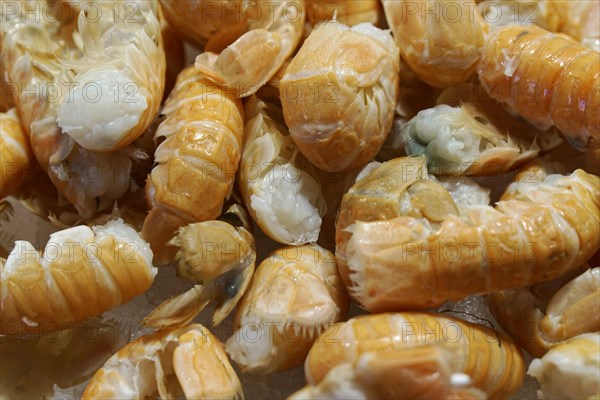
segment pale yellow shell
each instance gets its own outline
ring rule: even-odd
[[[305,363],[305,375],[309,384],[316,385],[323,381],[332,368],[345,363],[354,363],[363,355],[376,351],[404,353],[403,357],[407,374],[413,373],[418,383],[419,377],[419,360],[426,365],[433,360],[438,365],[435,373],[459,373],[467,375],[470,379],[471,386],[482,391],[491,399],[506,399],[520,387],[525,374],[525,363],[519,350],[510,337],[483,326],[476,325],[453,318],[436,314],[403,312],[359,316],[344,322],[332,325],[320,336],[311,349]],[[421,385],[415,384],[416,393],[430,389],[435,393],[436,387],[426,379]],[[393,372],[401,375],[402,365],[398,366]],[[442,379],[434,381],[436,385],[443,385]],[[391,390],[401,390],[390,385]]]
[[[257,269],[250,285],[239,306],[234,318],[235,333],[226,341],[226,350],[230,356],[244,371],[263,374],[285,370],[301,364],[318,334],[328,325],[341,320],[345,315],[348,305],[348,298],[339,276],[333,254],[317,245],[312,244],[295,247],[285,247],[277,250],[261,263]]]
[[[126,226],[121,220],[114,220],[103,226],[88,227],[83,225],[53,233],[42,255],[27,241],[17,241],[13,250],[5,261],[0,264],[0,287],[2,291],[0,314],[0,330],[1,334],[42,333],[58,330],[96,315],[122,304],[147,290],[152,283],[157,271],[152,264],[152,253],[148,246],[131,227]]]
[[[600,25],[598,21],[600,17],[600,3],[596,0],[580,0],[574,1],[566,0],[485,0],[478,7],[482,12],[484,19],[494,26],[502,26],[517,23],[523,25],[529,25],[534,24],[549,31],[564,33],[581,42],[585,46],[600,51]]]
[[[248,31],[217,54],[208,51],[199,55],[196,59],[195,66],[215,83],[226,87],[240,97],[245,97],[253,94],[272,78],[296,48],[302,38],[303,27],[305,18],[305,5],[303,1],[289,0],[274,2],[267,0],[259,0],[252,4],[257,10],[250,12],[242,12],[238,19],[242,21],[253,15],[257,17],[248,20]]]
[[[420,79],[431,85],[443,87],[447,85],[465,82],[474,72],[484,44],[484,32],[488,29],[473,0],[457,2],[450,0],[425,0],[421,1],[403,0],[382,0],[383,6],[387,20],[403,58]]]
[[[592,256],[600,248],[600,178],[579,169],[569,175],[553,174],[548,165],[531,164],[522,169],[495,207],[487,205],[466,205],[459,208],[444,187],[428,178],[424,158],[407,158],[393,159],[369,171],[344,195],[337,224],[336,255],[341,274],[351,295],[370,312],[393,311],[433,307],[447,300],[458,300],[472,294],[486,293],[535,283],[557,277],[576,268]]]
[[[383,22],[383,11],[378,0],[306,0],[307,14],[307,23],[312,28],[317,26],[320,22],[329,21],[334,19],[349,26],[353,26],[365,22],[381,27],[381,22]]]
[[[34,162],[27,135],[22,128],[21,124],[15,109],[13,108],[6,112],[0,113],[0,199],[12,194],[24,181]]]
[[[227,399],[243,398],[241,384],[229,362],[220,342],[203,325],[196,324],[181,328],[159,331],[151,335],[144,336],[128,344],[110,358],[91,380],[81,398],[88,400],[97,399],[140,399],[158,396],[163,399],[173,399],[182,394],[188,399],[212,398]]]
[[[15,98],[23,126],[29,137],[34,155],[60,193],[75,206],[82,218],[90,218],[96,211],[108,208],[131,187],[132,158],[142,157],[133,145],[128,145],[144,132],[156,115],[163,91],[165,63],[156,1],[132,2],[98,2],[94,6],[98,13],[96,17],[81,13],[63,11],[60,19],[55,16],[41,16],[42,10],[56,10],[44,1],[24,2],[18,13],[9,15],[2,25],[2,60],[9,81],[18,89]],[[125,13],[133,7],[134,12]]]
[[[142,235],[151,245],[155,254],[155,263],[164,264],[173,261],[176,248],[167,245],[168,241],[173,238],[178,228],[191,223],[215,219],[221,214],[223,203],[230,195],[241,154],[241,146],[243,130],[243,111],[241,103],[229,93],[208,80],[191,66],[180,73],[175,87],[161,111],[166,117],[157,130],[155,138],[166,137],[153,154],[157,164],[152,170],[146,184],[146,193],[151,209],[144,223]]]
[[[564,34],[555,34],[533,25],[531,26],[507,26],[499,29],[487,38],[477,70],[479,79],[489,95],[542,130],[555,126],[562,132],[571,145],[580,150],[600,149],[600,79],[600,53],[585,47]]]
[[[287,68],[279,86],[285,121],[298,148],[316,166],[328,172],[347,171],[361,168],[373,158],[383,143],[391,127],[398,94],[399,60],[398,49],[388,32],[378,29],[371,24],[363,23],[350,28],[340,23],[332,21],[323,23],[313,30]]]
[[[552,348],[580,334],[600,331],[600,267],[587,269],[581,268],[554,280],[537,284],[533,286],[506,290],[488,295],[491,310],[501,325],[523,348],[536,357],[540,357]]]
[[[327,204],[323,194],[323,188],[317,180],[316,168],[301,164],[299,160],[302,156],[294,143],[284,122],[280,104],[264,101],[254,95],[247,100],[245,107],[245,125],[243,150],[238,177],[238,186],[251,216],[259,226],[271,239],[284,244],[300,245],[317,241],[322,223],[322,218],[327,210]]]
[[[238,0],[159,0],[166,18],[182,38],[200,48],[212,51],[220,51],[248,30],[250,21],[243,16],[249,15],[242,10],[243,3]],[[252,9],[248,11],[256,11]]]
[[[425,400],[429,399],[470,400],[483,400],[487,398],[484,392],[471,386],[472,382],[464,374],[458,373],[452,374],[448,365],[449,354],[436,346],[429,345],[415,348],[370,351],[362,354],[355,360],[337,365],[329,371],[323,380],[315,385],[309,385],[288,397],[288,400],[302,400],[330,398],[346,398],[352,395],[360,395],[367,399],[404,399]],[[463,380],[458,384],[453,384],[453,380]]]

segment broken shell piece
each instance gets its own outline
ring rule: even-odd
[[[236,332],[226,341],[226,351],[243,371],[265,374],[294,367],[302,363],[316,337],[330,324],[342,319],[348,309],[348,298],[337,270],[335,259],[332,253],[314,244],[295,247],[285,247],[276,251],[259,265],[250,287],[244,296],[236,313],[234,321]]]
[[[158,396],[163,399],[174,399],[183,393],[187,399],[205,398],[234,399],[243,398],[242,388],[238,378],[230,364],[219,340],[200,324],[195,324],[183,328],[159,331],[130,343],[110,358],[91,380],[82,396],[84,400],[101,399],[141,399]]]
[[[211,301],[215,302],[216,308],[212,319],[213,325],[217,325],[229,315],[248,287],[254,271],[256,256],[255,244],[245,212],[239,205],[234,205],[218,220],[201,222],[182,227],[171,243],[179,248],[177,255],[178,262],[177,267],[180,276],[202,283],[184,293],[171,298],[162,303],[145,318],[143,323],[148,326],[159,328],[182,326],[192,321]]]

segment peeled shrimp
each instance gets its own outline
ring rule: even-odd
[[[539,382],[541,387],[537,394],[537,399],[597,399],[600,395],[600,332],[583,334],[555,347],[539,359],[534,359],[531,363],[527,372],[530,376],[534,376]]]
[[[405,150],[408,155],[427,156],[428,171],[435,174],[448,175],[464,175],[485,176],[494,175],[514,169],[539,156],[541,149],[535,138],[531,140],[521,137],[518,128],[528,129],[509,116],[495,113],[492,111],[497,105],[477,103],[463,103],[459,106],[453,107],[443,104],[421,111],[402,128]],[[554,143],[545,145],[545,149],[560,144],[560,139],[555,135]]]
[[[125,303],[148,289],[152,283],[157,271],[152,265],[152,253],[148,246],[135,231],[117,219],[102,226],[87,227],[83,225],[57,232],[51,235],[42,255],[28,241],[17,241],[13,250],[5,261],[0,264],[2,299],[0,311],[0,334],[18,334],[28,332],[46,332],[62,329]]]
[[[48,101],[57,103],[56,112],[57,125],[81,147],[93,151],[111,151],[124,147],[140,136],[153,120],[161,100],[164,86],[165,59],[158,17],[158,5],[156,1],[117,2],[102,1],[92,3],[94,16],[90,7],[73,14],[74,20],[58,28],[66,34],[72,32],[74,42],[66,44],[67,48],[57,55],[56,63],[48,72],[53,77],[49,83],[57,90]],[[36,52],[28,47],[34,45],[36,50],[41,50],[37,45],[42,43],[29,42],[34,36],[27,37],[29,29],[35,30],[36,22],[32,21],[26,27],[8,26],[5,32],[5,39],[9,46],[25,47],[16,51]],[[22,60],[24,64],[11,66],[10,54],[7,64],[12,82],[20,84],[25,82],[12,78],[26,72],[28,60]],[[45,24],[53,24],[57,21],[53,19]],[[18,36],[14,42],[11,36]]]
[[[255,273],[250,286],[243,298],[235,315],[234,324],[236,331],[226,342],[225,347],[227,352],[243,371],[264,374],[291,368],[301,364],[318,334],[330,324],[339,321],[344,317],[348,307],[348,299],[339,276],[333,254],[317,245],[312,244],[295,247],[285,247],[277,250],[261,263]]]
[[[113,11],[98,7],[99,19],[93,18],[82,12],[77,20],[60,20],[40,15],[41,10],[48,8],[46,2],[22,2],[17,14],[3,15],[2,36],[2,57],[11,85],[17,86],[15,98],[23,126],[29,137],[34,154],[61,194],[72,203],[83,218],[90,218],[96,211],[112,207],[114,200],[120,197],[135,184],[131,180],[132,159],[146,156],[131,144],[117,151],[101,153],[84,148],[104,151],[127,145],[142,133],[153,118],[161,98],[164,75],[164,59],[158,22],[154,14],[155,2],[140,2],[132,22],[113,21]],[[109,3],[102,2],[101,7],[108,7]],[[127,2],[118,2],[119,8]],[[79,31],[74,30],[77,23]]]
[[[350,28],[336,21],[323,23],[313,30],[289,65],[280,84],[281,99],[285,120],[294,141],[304,156],[318,167],[328,172],[347,171],[363,167],[374,157],[384,141],[391,127],[398,94],[399,60],[398,49],[389,33],[364,22]]]
[[[403,58],[420,79],[433,86],[443,87],[447,85],[465,82],[474,72],[484,44],[484,34],[487,30],[487,26],[479,13],[474,0],[456,2],[449,0],[410,1],[406,0],[383,0],[382,3],[387,20]]]
[[[580,272],[575,276],[571,273],[552,281],[544,282],[533,286],[506,290],[488,295],[491,310],[501,325],[523,348],[536,357],[540,357],[552,348],[582,333],[600,331],[600,266]]]
[[[0,199],[12,194],[24,181],[33,163],[33,155],[31,151],[28,138],[21,125],[15,109],[0,113]]]
[[[355,361],[340,364],[331,369],[320,383],[314,386],[308,386],[291,395],[287,400],[316,399],[344,399],[348,398],[361,399],[412,399],[416,400],[435,399],[487,399],[482,391],[469,387],[471,382],[462,374],[452,374],[449,365],[449,357],[439,348],[432,346],[425,346],[420,348],[415,348],[367,352],[360,355]]]
[[[452,386],[448,384],[448,375],[452,375],[451,382],[466,384],[485,393],[490,398],[506,398],[518,389],[525,375],[525,363],[518,348],[508,336],[485,327],[448,317],[433,314],[405,312],[359,316],[345,322],[332,325],[322,333],[310,350],[304,366],[307,382],[311,385],[324,385],[335,367],[346,364],[350,364],[362,369],[367,369],[378,381],[378,387],[368,388],[386,393],[386,398],[399,398],[392,395],[404,394],[403,398],[411,398],[419,394],[428,394],[428,398],[445,398],[452,394]],[[377,375],[382,365],[389,375],[382,377]],[[405,379],[408,385],[399,386]],[[468,396],[448,398],[473,398]],[[446,396],[439,397],[444,391]]]
[[[480,62],[477,68],[480,81],[491,97],[501,102],[510,110],[517,113],[542,130],[546,130],[554,125],[563,132],[570,144],[580,150],[600,149],[600,75],[600,53],[586,48],[564,35],[551,33],[535,26],[508,26],[498,30],[487,39]]]
[[[218,55],[209,51],[201,54],[196,58],[195,66],[215,83],[225,86],[234,92],[238,97],[245,97],[254,93],[274,75],[295,50],[302,38],[303,27],[305,18],[305,6],[303,0],[284,0],[276,2],[265,0],[259,0],[253,4],[256,10],[257,17],[248,22],[248,31],[222,51]],[[247,10],[243,13],[243,19],[252,14]]]
[[[110,358],[91,380],[82,396],[83,400],[102,399],[143,399],[158,396],[162,399],[174,399],[182,394],[188,399],[234,399],[243,398],[241,385],[218,339],[199,323],[182,328],[159,331],[151,335],[144,336],[128,344]]]
[[[297,162],[301,156],[288,131],[279,104],[263,101],[257,97],[252,97],[246,102],[245,113],[246,117],[243,151],[240,165],[238,181],[241,193],[252,217],[264,232],[272,239],[280,243],[298,245],[317,241],[327,206],[320,183],[312,175],[310,170]]]
[[[155,254],[155,263],[162,264],[172,261],[176,249],[166,244],[175,234],[179,227],[195,222],[213,220],[221,214],[224,200],[230,196],[241,153],[243,126],[243,110],[240,101],[211,82],[191,66],[180,73],[175,87],[161,112],[167,116],[156,131],[156,138],[166,137],[155,152],[155,162],[159,164],[153,168],[147,181],[146,192],[151,209],[144,223],[141,236],[150,243]]]
[[[175,83],[178,73],[185,67],[185,61],[184,46],[176,30],[172,27],[164,16],[164,12],[165,6],[161,4],[160,11],[157,6],[153,6],[153,10],[158,18],[160,25],[161,36],[163,41],[164,57],[166,62],[163,71],[165,75],[163,97],[164,101]],[[103,1],[107,3],[110,8],[104,8],[99,12],[112,12],[115,19],[122,20],[126,23],[133,23],[137,13],[146,8],[142,0],[118,0],[114,1],[100,0],[61,0],[64,6],[71,7],[73,12],[77,15],[83,10],[89,10],[86,12],[93,13],[98,12],[99,3]],[[180,0],[172,3],[185,3]],[[155,115],[157,110],[155,109],[152,115]],[[90,18],[95,20],[95,15]],[[155,2],[158,0],[149,0]]]
[[[218,220],[201,222],[182,227],[171,243],[179,248],[177,254],[178,272],[180,276],[202,283],[182,294],[170,298],[157,307],[144,321],[145,325],[160,328],[185,325],[190,322],[200,313],[209,302],[213,301],[217,303],[213,318],[213,325],[217,325],[226,318],[237,304],[248,287],[254,271],[256,256],[255,244],[245,212],[239,205],[234,205]]]
[[[521,170],[494,208],[486,204],[457,206],[444,186],[427,178],[425,158],[396,158],[370,170],[344,195],[338,220],[336,238],[336,256],[341,275],[352,297],[367,310],[374,312],[433,307],[447,300],[459,300],[470,294],[486,293],[521,286],[555,278],[581,265],[600,248],[600,178],[578,169],[568,176],[553,173],[550,165],[531,164]]]

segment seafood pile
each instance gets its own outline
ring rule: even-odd
[[[0,397],[72,399],[207,398],[376,399],[600,398],[600,3],[596,0],[462,0],[255,0],[0,0]]]

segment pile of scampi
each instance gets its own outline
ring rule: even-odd
[[[48,378],[66,386],[90,379],[84,399],[195,398],[243,398],[245,392],[236,373],[269,374],[304,365],[306,384],[289,399],[351,398],[462,399],[507,398],[519,390],[527,373],[539,381],[538,398],[595,398],[600,395],[600,8],[597,0],[463,0],[175,0],[1,0],[0,215],[10,222],[15,201],[56,226],[44,248],[3,231],[0,257],[0,334],[3,340],[20,340],[15,356],[59,360],[66,370]],[[162,267],[193,283],[183,293],[164,293],[166,300],[135,322],[156,330],[127,344],[113,342],[98,316],[146,292]],[[498,324],[469,322],[434,308],[473,295],[483,295]],[[85,341],[77,335],[61,342],[60,353],[36,345],[32,337],[81,330],[94,323],[103,340]],[[210,330],[231,315],[235,332],[223,344]],[[201,50],[193,65],[184,65],[184,42]],[[279,244],[263,255],[257,252],[259,235]],[[194,322],[204,309],[212,311],[212,328]],[[351,301],[363,310],[362,315],[347,319]],[[535,359],[526,364],[525,351]]]

